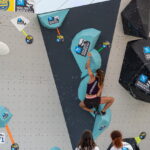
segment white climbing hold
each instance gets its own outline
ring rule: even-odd
[[[8,45],[0,41],[0,55],[7,55],[10,51]]]

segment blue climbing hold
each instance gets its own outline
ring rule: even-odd
[[[76,53],[80,54],[82,52],[82,48],[78,46],[76,47],[75,48]]]
[[[50,17],[52,16],[48,17],[48,21],[53,21],[54,19],[54,17]]]
[[[12,115],[8,109],[2,106],[0,106],[0,128],[5,127],[8,123],[12,117]]]
[[[99,53],[95,50],[94,49],[96,43],[100,35],[101,31],[97,30],[93,28],[89,28],[89,29],[82,30],[81,32],[77,33],[73,40],[72,41],[71,47],[71,51],[75,59],[82,74],[81,73],[81,77],[83,77],[87,75],[87,69],[85,67],[88,57],[86,54],[88,53],[86,52],[90,52],[92,53],[91,66],[92,71],[96,71],[101,65],[101,57]],[[82,52],[82,53],[80,52],[81,50]],[[80,53],[82,54],[79,54]]]
[[[54,29],[59,28],[62,24],[67,15],[69,11],[69,9],[65,9],[67,10],[62,10],[54,12],[41,14],[38,15],[39,20],[42,26],[48,29]]]
[[[19,145],[17,143],[13,143],[11,146],[11,150],[19,150]]]
[[[17,22],[22,22],[22,19],[20,18],[18,18]]]
[[[57,41],[59,44],[60,40],[61,39],[56,39],[56,43]]]

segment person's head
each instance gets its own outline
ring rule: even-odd
[[[84,150],[85,148],[89,150],[95,149],[93,148],[97,145],[96,144],[94,141],[92,134],[90,130],[85,130],[82,134],[78,147],[79,145],[81,148],[81,150]]]
[[[111,133],[111,137],[113,145],[117,148],[122,148],[123,144],[122,146],[122,135],[120,131],[116,130]]]
[[[100,87],[102,85],[103,85],[105,74],[103,70],[99,69],[96,71],[96,76],[98,79]]]

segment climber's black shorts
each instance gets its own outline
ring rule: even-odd
[[[101,97],[96,97],[94,98],[90,98],[92,99],[86,98],[85,97],[84,103],[86,107],[90,109],[93,108],[97,108],[99,105],[101,101]]]

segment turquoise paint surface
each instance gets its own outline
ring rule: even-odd
[[[105,129],[107,129],[109,127],[111,120],[111,112],[109,108],[108,110],[107,108],[106,113],[104,116],[98,115],[96,116],[94,125],[93,130],[93,138],[96,139],[97,139],[97,137],[103,133]],[[101,111],[105,105],[106,104],[101,104],[99,107],[99,111]]]
[[[62,150],[58,147],[53,147],[49,150]]]
[[[91,56],[92,54],[90,61],[91,59],[90,67],[93,73],[94,72],[95,73],[97,69],[99,69],[101,67],[102,61],[101,55],[99,54],[97,50],[93,49],[92,51],[91,49]],[[84,76],[88,74],[87,68],[84,72],[85,73],[81,76]]]
[[[12,117],[12,115],[8,109],[2,106],[0,106],[0,128],[2,128],[6,126]]]
[[[93,129],[93,136],[95,140],[99,135],[103,133],[106,128],[110,125],[111,119],[111,112],[109,108],[106,112],[106,116],[105,114],[104,116],[98,115],[96,117],[94,113],[90,113],[95,119],[95,121]],[[80,101],[83,101],[84,100],[86,95],[87,85],[89,81],[89,78],[91,77],[88,76],[84,78],[80,83],[78,90],[78,97]],[[101,111],[103,109],[104,105],[105,104],[101,104],[99,107],[99,111]]]
[[[88,56],[85,57],[80,55],[76,53],[75,49],[78,44],[80,40],[81,39],[82,39],[86,40],[90,42],[90,44],[88,52],[91,52],[92,53],[91,66],[92,71],[94,72],[98,69],[100,68],[101,64],[101,57],[99,53],[98,54],[97,50],[94,50],[94,48],[98,39],[100,35],[101,31],[97,30],[93,28],[89,28],[89,29],[82,30],[81,32],[77,33],[73,40],[72,41],[71,47],[71,51],[78,65],[78,67],[79,67],[82,74],[81,73],[81,77],[83,77],[87,75],[87,69],[85,67],[88,57]]]
[[[59,28],[62,24],[67,15],[69,11],[69,9],[65,9],[67,10],[62,10],[54,12],[49,13],[39,14],[38,17],[42,26],[48,29],[54,29]],[[54,24],[52,24],[50,25],[48,21],[48,18],[51,17],[55,17],[58,16],[59,18],[59,22]]]

